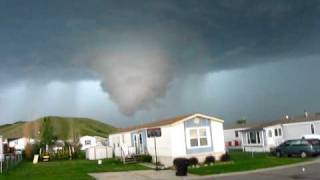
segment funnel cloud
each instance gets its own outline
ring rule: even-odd
[[[97,59],[91,62],[91,66],[101,81],[101,86],[108,94],[111,100],[117,104],[121,112],[131,117],[137,110],[149,108],[156,104],[159,99],[164,96],[169,84],[173,77],[170,70],[169,57],[167,57],[166,53],[146,45],[139,45],[139,43],[127,43],[125,44],[121,44],[112,50],[100,54]]]

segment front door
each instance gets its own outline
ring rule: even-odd
[[[134,144],[136,152],[136,154],[144,154],[143,142],[142,135],[141,133],[136,133],[138,134],[134,134]]]

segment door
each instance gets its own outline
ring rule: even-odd
[[[136,152],[136,154],[144,154],[143,142],[142,135],[141,133],[136,133],[138,134],[134,134],[134,145]]]

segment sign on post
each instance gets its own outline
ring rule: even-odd
[[[152,137],[161,137],[161,128],[153,128],[151,129],[147,129],[147,135],[149,138]]]
[[[156,139],[156,137],[161,137],[161,128],[150,128],[152,129],[147,129],[147,135],[150,139],[152,137],[154,138],[155,154],[156,170],[159,170],[158,166],[157,155]]]

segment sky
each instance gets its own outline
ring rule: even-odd
[[[252,1],[242,0],[204,1],[152,0],[144,1],[72,0],[68,1],[62,0],[51,1],[33,0],[26,1],[12,0],[2,0],[0,6],[0,124],[31,120],[48,115],[86,117],[96,119],[120,127],[147,122],[159,119],[198,112],[219,117],[229,124],[243,118],[251,122],[272,120],[287,115],[296,115],[303,114],[305,110],[311,112],[319,112],[320,78],[320,20],[320,2],[315,0],[302,1],[288,0]]]

